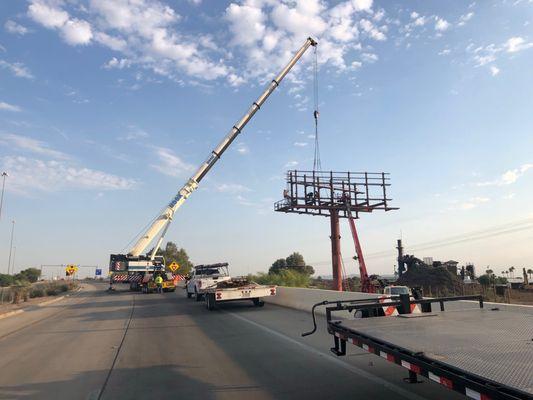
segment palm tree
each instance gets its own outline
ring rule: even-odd
[[[509,271],[511,275],[511,278],[514,278],[514,275],[515,267],[513,266],[509,268]]]
[[[533,273],[533,269],[529,269],[528,268],[527,273],[529,276],[530,281],[532,278]]]
[[[494,274],[492,273],[495,272],[491,269],[488,269],[484,272],[486,272],[486,274],[490,276]]]
[[[508,272],[509,271],[502,271],[502,275],[503,275],[507,276]]]

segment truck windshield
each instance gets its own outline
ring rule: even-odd
[[[390,289],[390,294],[392,295],[409,294],[408,288],[406,287],[393,287],[391,288]]]
[[[199,269],[197,273],[201,275],[224,275],[224,271],[222,269],[214,268],[210,268],[206,269]]]

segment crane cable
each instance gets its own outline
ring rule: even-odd
[[[313,113],[315,125],[314,146],[314,152],[313,171],[320,171],[322,168],[321,163],[319,146],[318,129],[319,106],[318,87],[318,60],[317,45],[314,48],[313,78],[314,92],[314,109]]]

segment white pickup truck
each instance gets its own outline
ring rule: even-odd
[[[213,310],[217,308],[217,305],[223,302],[234,301],[252,301],[256,307],[263,307],[264,301],[260,298],[276,295],[276,285],[261,285],[254,282],[245,277],[238,277],[227,280],[218,282],[209,287],[206,288],[205,293],[206,306],[208,310]]]
[[[189,279],[187,281],[185,287],[187,293],[187,297],[190,298],[194,295],[197,302],[202,300],[207,288],[212,286],[220,282],[230,280],[231,278],[228,271],[228,263],[217,263],[219,264],[199,265],[194,267]]]

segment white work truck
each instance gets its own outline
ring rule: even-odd
[[[195,266],[189,278],[186,283],[185,288],[187,293],[187,297],[191,298],[194,294],[196,301],[201,301],[203,298],[207,288],[212,286],[220,282],[230,280],[231,278],[228,271],[228,263],[216,263],[218,264],[201,265]]]
[[[272,296],[276,295],[276,285],[261,285],[248,279],[247,277],[237,277],[224,281],[220,281],[205,289],[205,299],[207,310],[215,310],[220,303],[232,301],[252,301],[256,307],[262,307],[264,304],[263,297]]]

